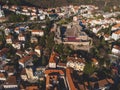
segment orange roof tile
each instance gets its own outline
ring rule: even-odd
[[[37,46],[34,48],[40,50],[42,47],[43,46]]]
[[[114,32],[116,34],[120,34],[120,29]]]
[[[32,30],[32,32],[43,32],[43,30]]]
[[[27,85],[26,90],[39,90],[38,86],[28,86]]]
[[[69,85],[71,90],[77,90],[73,82],[71,75],[71,70],[72,69],[68,68],[66,70],[66,75],[68,79]]]
[[[94,63],[98,62],[96,58],[92,58],[92,62]]]
[[[25,56],[25,57],[19,60],[19,62],[24,63],[31,59],[33,57],[31,56]]]
[[[5,83],[7,85],[17,85],[16,77],[15,76],[11,76],[9,77],[8,77]]]
[[[2,73],[0,73],[0,78],[5,78],[5,75]]]
[[[117,24],[112,27],[120,27],[120,23]]]
[[[44,70],[46,71],[43,73],[48,74],[52,73],[57,72],[61,75],[64,75],[64,72],[61,70],[52,69],[48,70]]]
[[[50,57],[49,62],[50,63],[56,63],[55,58],[56,54],[57,53],[53,52]]]

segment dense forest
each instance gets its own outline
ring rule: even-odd
[[[25,4],[32,6],[30,5],[37,6],[38,6],[42,8],[54,7],[59,6],[63,6],[73,4],[74,5],[87,4],[91,4],[99,6],[101,8],[105,7],[108,6],[106,7],[116,6],[120,5],[120,0],[0,0],[0,3],[6,4],[4,3],[12,4],[23,5],[27,5]]]

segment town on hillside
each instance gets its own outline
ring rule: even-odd
[[[53,8],[43,8],[26,6],[22,6],[3,4],[5,5],[0,5],[0,90],[120,90],[120,6],[113,6],[110,10],[106,11],[102,10],[98,7],[94,5],[81,5],[77,6],[73,5],[64,6]]]

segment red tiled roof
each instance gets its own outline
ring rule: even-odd
[[[14,76],[9,76],[6,81],[5,84],[8,85],[17,85],[16,77]]]
[[[44,32],[41,30],[32,30],[32,32]]]
[[[61,70],[52,69],[48,70],[44,70],[46,71],[43,73],[48,74],[52,73],[57,72],[61,75],[64,75],[64,72]]]
[[[39,90],[38,86],[27,86],[25,90]]]
[[[19,62],[24,63],[31,59],[33,57],[31,56],[25,56],[25,57],[19,60]]]
[[[116,45],[112,46],[116,49],[120,50],[120,46]]]
[[[117,34],[120,34],[120,30],[118,30],[113,33]]]
[[[50,63],[56,63],[55,58],[56,54],[57,53],[53,52],[50,57],[49,62]]]
[[[71,75],[71,70],[72,69],[68,68],[66,70],[66,76],[68,79],[69,85],[71,90],[77,90],[73,82]]]

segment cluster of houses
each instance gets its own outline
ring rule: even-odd
[[[90,16],[92,10],[93,11],[94,9],[98,9],[99,8],[93,5],[86,5],[74,6],[72,5],[60,7],[53,8],[43,9],[36,7],[38,8],[34,7],[23,6],[19,6],[11,5],[13,6],[3,5],[2,8],[5,9],[9,10],[16,13],[16,14],[20,14],[30,16],[30,20],[34,20],[38,19],[41,20],[45,20],[47,16],[48,17],[51,19],[51,20],[61,18],[67,18],[73,15],[79,14],[83,14],[83,16],[88,17]],[[88,12],[88,14],[84,14],[87,12]]]
[[[9,47],[5,47],[0,49],[0,89],[2,88],[6,90],[40,90],[41,86],[40,85],[41,82],[45,82],[45,86],[44,90],[98,90],[105,90],[105,89],[109,90],[109,89],[114,83],[114,82],[111,78],[107,78],[107,77],[101,79],[96,73],[92,74],[89,81],[84,81],[86,82],[79,83],[79,81],[75,80],[74,73],[75,72],[82,73],[85,68],[86,64],[86,60],[83,58],[76,55],[70,56],[67,57],[66,63],[61,63],[59,59],[60,59],[59,54],[53,51],[52,52],[49,58],[48,65],[45,67],[38,67],[34,68],[34,59],[36,55],[39,58],[43,57],[42,56],[42,52],[43,48],[39,45],[34,46],[36,47],[30,48],[26,48],[26,43],[28,42],[32,44],[36,43],[40,40],[37,39],[43,36],[44,36],[44,30],[30,30],[28,26],[24,25],[19,25],[21,26],[18,26],[13,29],[9,28],[5,28],[4,32],[5,42],[6,44],[10,45],[16,50],[14,54],[18,56],[19,58],[16,64],[16,65],[11,64],[12,59],[7,58],[8,53],[11,52]],[[8,9],[16,13],[17,14],[21,14],[29,16],[31,16],[31,20],[33,20],[39,17],[41,21],[42,20],[46,19],[46,15],[50,17],[52,19],[57,15],[61,18],[67,17],[78,14],[77,16],[73,17],[73,22],[71,23],[60,26],[57,27],[55,23],[54,27],[50,30],[55,32],[55,42],[59,44],[59,43],[68,44],[75,49],[81,49],[81,47],[84,51],[87,47],[88,48],[90,49],[90,43],[92,42],[91,38],[83,31],[88,27],[97,35],[98,31],[102,29],[107,28],[111,25],[112,25],[112,31],[111,36],[114,40],[118,40],[120,37],[120,25],[120,21],[113,18],[109,19],[110,16],[105,14],[103,17],[105,19],[100,19],[96,20],[94,17],[93,13],[98,10],[98,7],[92,5],[88,5],[74,6],[73,5],[54,8],[42,9],[37,8],[33,7],[23,6],[9,6],[5,5],[1,8]],[[114,45],[112,49],[112,53],[115,54],[119,55],[120,53],[120,46],[116,45]],[[98,60],[94,58],[93,57],[91,61],[92,66],[98,67]],[[105,40],[109,40],[107,35],[103,34],[101,34],[105,36]],[[101,15],[97,14],[96,13],[96,17]],[[82,19],[84,18],[85,20]],[[17,69],[16,67],[17,64]]]

